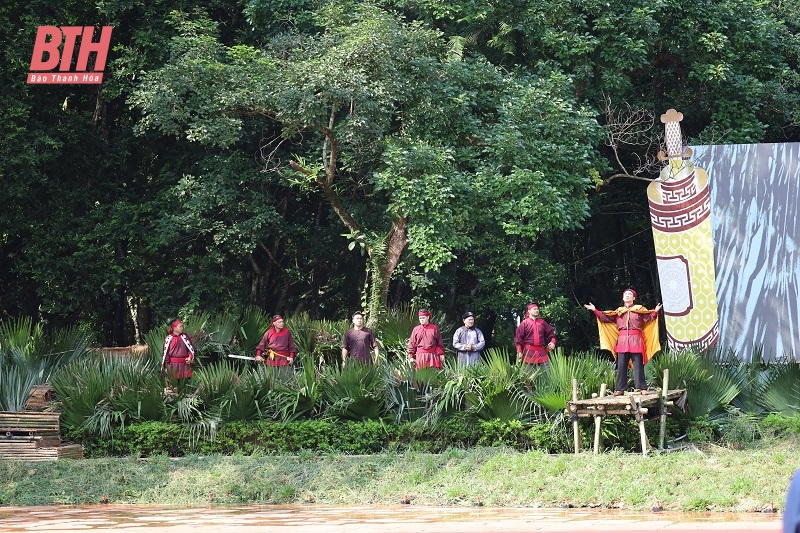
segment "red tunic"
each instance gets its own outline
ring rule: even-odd
[[[374,334],[371,329],[364,327],[360,329],[352,328],[347,331],[343,337],[342,346],[356,361],[363,362],[372,362],[371,350],[378,346],[375,339]]]
[[[546,346],[550,343],[556,344],[556,338],[553,327],[542,318],[533,319],[527,316],[520,324],[516,330],[515,339],[516,349],[518,353],[523,353],[523,362],[531,364],[540,364],[548,362],[549,358],[547,354]]]
[[[256,356],[261,356],[263,352],[266,352],[264,362],[269,366],[287,366],[291,364],[288,359],[296,357],[297,349],[293,337],[289,329],[285,327],[278,331],[273,327],[270,327],[265,333],[262,339],[256,349]]]
[[[192,374],[191,364],[186,363],[194,360],[194,348],[190,338],[186,333],[179,335],[168,334],[165,338],[164,346],[162,354],[162,366],[168,370],[170,378],[190,378]]]
[[[616,323],[619,334],[614,351],[617,353],[646,353],[646,347],[643,332],[643,328],[646,322],[650,322],[658,317],[657,311],[646,313],[629,312],[623,308],[619,308],[621,309],[616,316],[609,316],[603,312],[595,309],[594,313],[598,320],[605,323]]]
[[[409,341],[408,352],[410,357],[416,360],[416,365],[417,369],[428,367],[442,368],[442,361],[445,351],[443,342],[439,328],[434,324],[429,324],[425,325],[419,324],[413,330]]]

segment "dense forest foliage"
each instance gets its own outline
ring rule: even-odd
[[[0,5],[2,58],[0,178],[0,318],[27,316],[52,327],[87,326],[104,346],[140,343],[145,332],[179,314],[241,310],[253,304],[268,312],[307,313],[313,318],[341,319],[363,306],[374,320],[387,310],[406,304],[432,306],[454,321],[466,308],[476,312],[481,329],[507,345],[514,317],[528,301],[538,300],[566,347],[585,348],[594,343],[588,314],[578,304],[590,300],[603,307],[616,305],[625,286],[636,286],[641,303],[652,306],[660,299],[644,188],[659,170],[655,157],[663,129],[658,117],[670,107],[684,112],[683,130],[689,143],[800,142],[800,6],[783,0],[680,0],[630,1],[511,0],[503,2],[448,0],[327,1],[323,0],[85,1],[58,3],[35,1]],[[103,85],[29,85],[25,82],[39,25],[112,25],[112,44]]]

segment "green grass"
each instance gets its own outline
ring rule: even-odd
[[[0,461],[0,506],[96,503],[104,493],[115,503],[182,505],[206,504],[211,493],[216,504],[277,504],[300,503],[309,492],[317,503],[335,505],[394,505],[407,493],[418,506],[467,505],[479,498],[489,506],[530,507],[557,507],[567,499],[576,507],[596,507],[647,510],[659,499],[666,510],[747,512],[757,510],[770,502],[782,507],[791,474],[800,466],[796,440],[770,441],[742,451],[713,446],[698,450],[646,456],[613,452],[598,455],[548,455],[538,452],[521,453],[501,448],[452,450],[436,455],[413,453],[358,456],[302,454],[298,456],[191,456],[174,460],[165,456],[146,459],[112,458],[36,463]]]

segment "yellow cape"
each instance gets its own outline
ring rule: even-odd
[[[658,320],[656,319],[645,323],[643,330],[646,351],[643,355],[643,364],[647,363],[652,355],[661,350],[659,338],[659,331]],[[619,333],[615,323],[608,323],[602,322],[598,319],[597,321],[599,330],[600,348],[611,351],[616,361],[617,354],[614,349],[618,338]],[[653,312],[638,304],[628,309],[621,307],[611,311],[602,311],[608,316],[618,316],[628,311],[645,314]],[[629,368],[633,365],[629,360]]]

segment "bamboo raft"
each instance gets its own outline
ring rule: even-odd
[[[51,412],[0,412],[0,459],[10,459],[26,461],[40,461],[55,460],[63,458],[83,459],[83,447],[79,445],[72,445],[62,446],[60,438],[60,414]]]
[[[601,435],[600,428],[603,417],[608,415],[631,416],[635,417],[639,426],[642,451],[643,455],[647,454],[650,448],[644,425],[646,419],[660,418],[659,449],[664,449],[666,418],[669,408],[683,400],[686,393],[685,389],[668,390],[668,370],[664,370],[663,389],[649,390],[645,392],[626,393],[620,396],[606,395],[606,385],[603,384],[599,395],[593,394],[591,399],[577,400],[577,380],[573,380],[573,400],[566,404],[565,414],[572,420],[573,426],[575,453],[580,453],[581,444],[578,423],[578,417],[594,417],[595,427],[593,453],[599,453]]]

